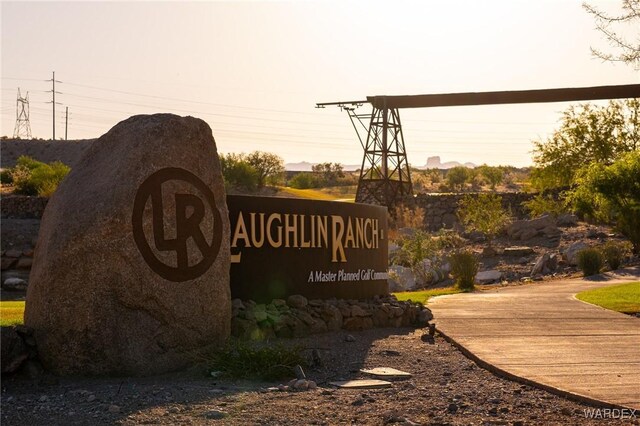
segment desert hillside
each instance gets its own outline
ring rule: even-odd
[[[22,155],[26,155],[43,162],[49,163],[58,160],[68,165],[72,168],[75,166],[84,153],[96,139],[76,140],[70,140],[66,141],[60,140],[40,140],[4,139],[0,141],[0,167],[7,168],[15,166],[17,158]]]

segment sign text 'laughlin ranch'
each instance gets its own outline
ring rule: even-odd
[[[310,298],[365,298],[387,293],[386,273],[387,265],[386,208],[372,205],[265,197],[231,196],[227,197],[232,234],[231,241],[231,288],[233,297],[246,298],[259,301],[285,297],[291,294],[302,294]]]
[[[380,238],[384,238],[384,232],[380,227],[378,219],[359,217],[350,217],[344,218],[338,215],[324,216],[317,215],[270,213],[272,214],[250,212],[248,220],[245,219],[245,213],[240,211],[236,219],[231,245],[232,249],[237,249],[239,243],[244,243],[244,248],[261,248],[266,244],[273,248],[329,248],[331,252],[331,262],[347,262],[345,248],[366,249],[378,249]]]

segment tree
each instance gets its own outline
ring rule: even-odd
[[[272,184],[277,184],[281,182],[285,171],[283,159],[275,154],[259,151],[254,151],[246,157],[247,162],[257,171],[258,176],[258,180],[257,184],[259,189],[265,186],[267,183]]]
[[[258,173],[256,169],[248,163],[245,154],[240,154],[230,153],[226,155],[222,154],[220,156],[220,162],[223,176],[227,189],[234,188],[243,189],[249,191],[255,191],[258,185]]]
[[[576,180],[577,186],[568,197],[578,212],[600,220],[613,221],[622,234],[628,237],[632,244],[634,253],[640,253],[640,151],[633,151],[623,155],[611,165],[606,165],[594,163],[581,169]]]
[[[463,166],[457,166],[448,170],[447,173],[446,178],[449,185],[453,190],[457,189],[462,191],[464,184],[467,180],[469,173],[467,168]]]
[[[495,190],[497,185],[501,183],[504,176],[504,172],[502,168],[498,167],[492,167],[485,164],[478,168],[479,172],[489,183],[491,187],[491,190]]]
[[[575,174],[583,165],[595,162],[610,165],[620,154],[640,148],[640,99],[631,99],[622,101],[610,101],[607,106],[600,107],[589,104],[569,107],[563,114],[561,125],[546,141],[534,141],[534,162],[537,168],[532,171],[532,182],[539,189],[567,186],[574,182]]]
[[[640,23],[640,0],[622,0],[622,10],[620,14],[616,15],[610,15],[585,2],[582,7],[595,18],[596,29],[603,34],[608,43],[613,47],[615,53],[606,53],[592,47],[591,50],[593,55],[606,61],[617,62],[622,62],[640,69]],[[625,38],[618,32],[626,27],[635,33],[636,41],[630,37]]]
[[[323,180],[325,185],[331,186],[336,184],[339,178],[344,177],[343,166],[338,163],[325,162],[311,166],[313,172],[321,175],[321,179]]]
[[[492,239],[510,222],[510,215],[502,206],[501,197],[495,194],[482,193],[476,196],[470,195],[465,196],[459,203],[458,208],[458,216],[466,230],[482,232],[487,238],[490,246]]]

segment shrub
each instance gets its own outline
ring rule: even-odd
[[[556,217],[568,211],[567,210],[563,202],[554,199],[553,197],[544,195],[540,193],[530,200],[520,203],[529,211],[530,217],[536,217],[541,216],[546,213],[550,214]]]
[[[582,250],[578,254],[578,267],[582,270],[585,277],[593,275],[598,274],[603,266],[604,262],[604,258],[601,252],[594,248],[590,248]]]
[[[52,195],[57,188],[59,184],[70,171],[69,167],[58,161],[47,164],[26,156],[20,156],[17,161],[16,167],[11,170],[11,174],[15,188],[15,193],[26,195],[38,195],[48,197]]]
[[[465,240],[453,229],[449,229],[441,228],[436,234],[436,238],[438,239],[439,247],[442,249],[457,249],[461,247],[465,244]]]
[[[451,269],[451,273],[455,280],[458,288],[464,291],[472,291],[474,288],[475,277],[479,269],[479,264],[474,254],[468,251],[460,251],[452,254],[450,257]]]
[[[305,359],[301,356],[299,347],[289,348],[279,345],[262,346],[256,343],[236,341],[213,353],[208,363],[209,371],[219,371],[228,377],[237,378],[256,378],[266,380],[280,379],[292,376],[296,365],[306,366]]]
[[[498,234],[510,221],[510,215],[502,206],[501,198],[495,194],[479,194],[475,197],[470,195],[465,196],[460,202],[458,206],[458,217],[468,231],[479,231],[486,235],[490,244],[492,238]]]
[[[630,245],[629,243],[614,241],[607,241],[600,249],[604,259],[612,270],[618,269],[622,263],[622,261],[627,254],[630,250]]]
[[[611,165],[594,163],[581,169],[577,174],[576,185],[568,195],[568,199],[573,205],[577,212],[595,219],[615,223],[617,229],[631,241],[634,253],[640,254],[640,149],[620,155]]]
[[[411,268],[417,282],[422,285],[427,285],[438,281],[443,278],[446,274],[441,268],[442,262],[441,250],[452,246],[454,237],[435,235],[421,230],[417,230],[411,234],[403,236],[397,240],[399,247],[390,260],[391,264],[399,265]]]
[[[422,228],[424,225],[424,219],[425,213],[424,209],[420,207],[410,208],[402,204],[398,204],[391,212],[391,216],[389,219],[389,227],[393,229],[408,228]]]
[[[463,166],[457,166],[448,170],[446,175],[446,179],[448,184],[451,188],[456,189],[456,188],[461,191],[464,187],[465,182],[468,180],[470,174],[468,169]]]
[[[17,160],[16,162],[16,166],[21,166],[25,167],[30,170],[33,170],[45,164],[31,157],[25,155],[21,155]]]
[[[10,169],[5,169],[0,172],[0,183],[3,184],[12,184],[13,182],[13,178]]]
[[[313,173],[303,172],[304,173],[299,173],[292,177],[289,181],[289,186],[293,188],[300,189],[306,189],[319,187],[321,182],[319,178]]]

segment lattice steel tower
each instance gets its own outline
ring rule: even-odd
[[[22,138],[31,139],[32,137],[29,118],[29,106],[28,91],[23,99],[21,95],[19,87],[18,90],[16,106],[16,125],[15,123],[13,138]]]
[[[393,201],[412,194],[412,185],[398,108],[388,108],[385,104],[379,107],[374,105],[371,117],[356,196],[356,201],[358,202],[390,206]]]
[[[381,97],[377,102],[370,97],[365,101],[356,101],[325,103],[319,103],[316,107],[323,108],[328,105],[336,105],[347,112],[362,146],[364,153],[356,195],[356,202],[388,206],[392,206],[394,201],[412,193],[412,184],[398,108],[387,106],[386,97]],[[371,114],[356,114],[354,110],[365,103],[371,103],[373,108]],[[366,140],[361,136],[362,128],[366,133]],[[365,125],[364,119],[368,119],[369,125]]]

